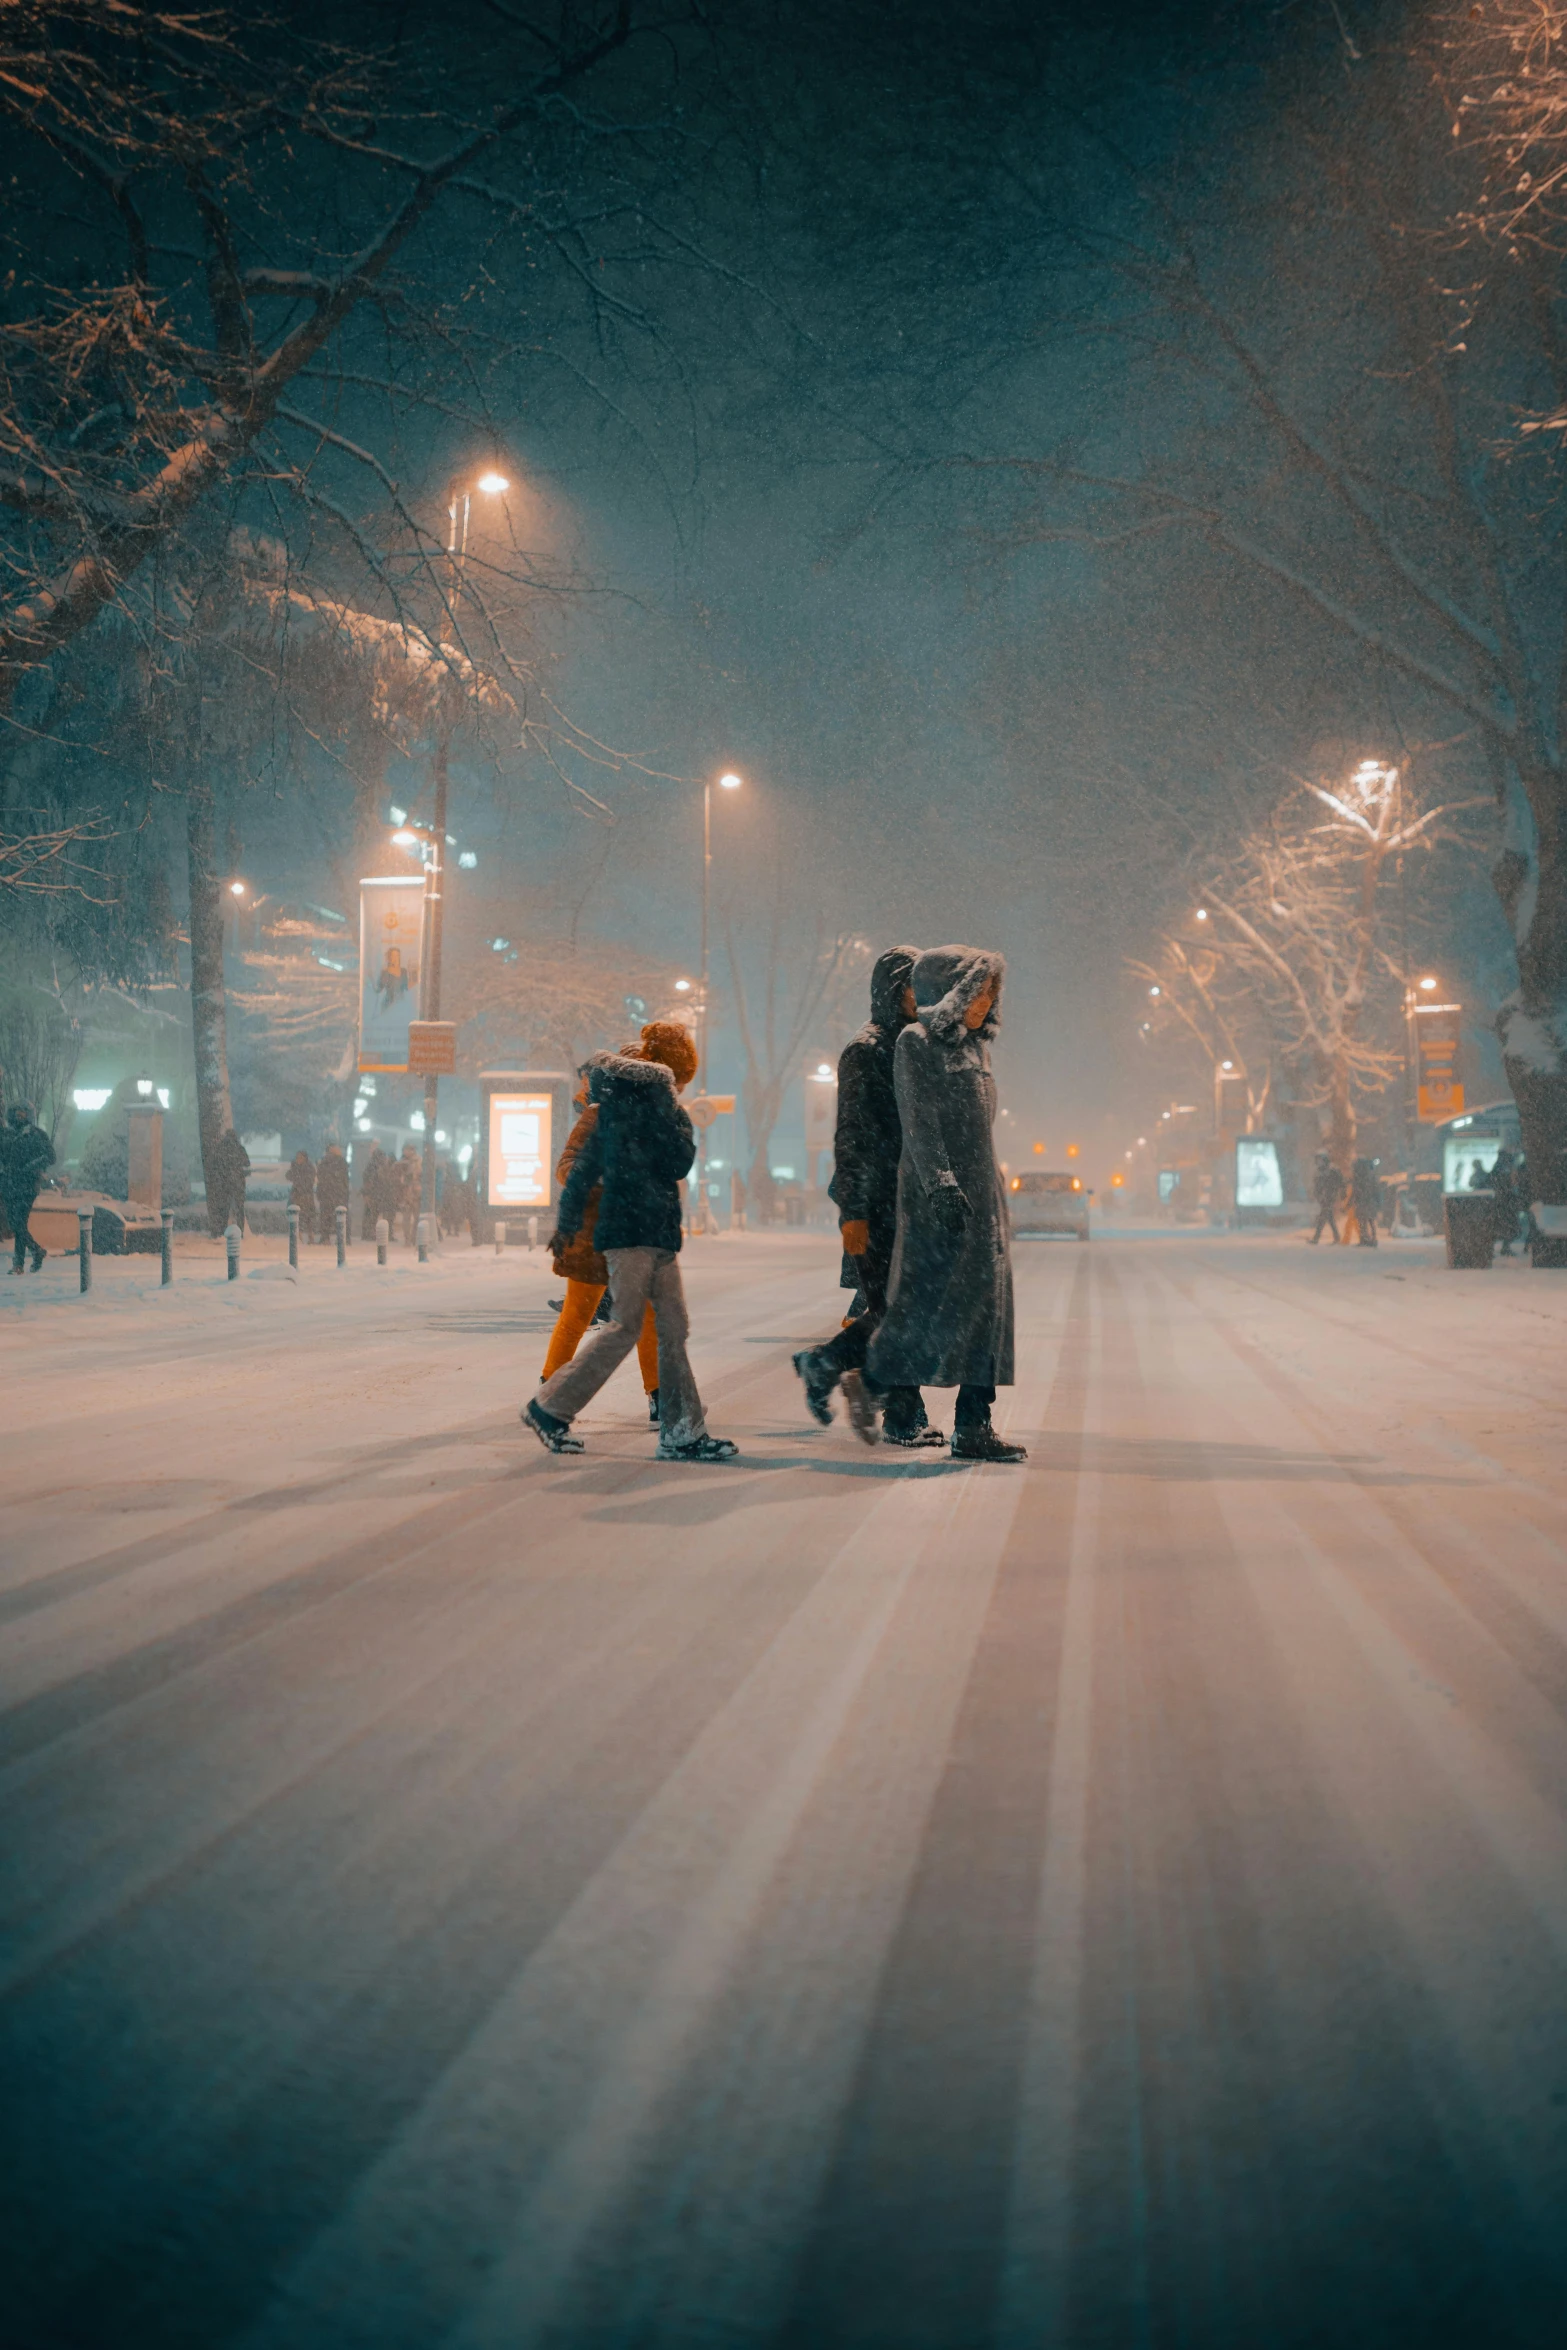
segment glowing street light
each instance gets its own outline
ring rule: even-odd
[[[1434,992],[1440,983],[1436,977],[1427,975],[1422,977],[1418,983],[1420,990],[1427,992]]]
[[[720,788],[726,790],[735,790],[741,788],[743,779],[735,772],[727,772],[719,777]]]
[[[692,983],[688,979],[680,978],[674,982],[675,992],[684,994],[690,991]]]
[[[1207,907],[1198,907],[1195,912],[1195,920],[1199,922],[1206,922],[1209,918],[1209,913]]]
[[[243,897],[247,887],[242,880],[235,880],[229,884],[230,894],[237,898]]]
[[[502,495],[511,487],[508,477],[492,470],[484,473],[479,476],[475,485],[478,490],[487,495]]]

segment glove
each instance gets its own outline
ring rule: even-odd
[[[938,1229],[948,1237],[960,1237],[972,1211],[966,1196],[954,1180],[945,1180],[938,1183],[928,1195],[933,1219]]]
[[[869,1248],[869,1235],[868,1222],[863,1220],[845,1220],[840,1227],[842,1245],[845,1252],[852,1257],[860,1257],[866,1254]]]

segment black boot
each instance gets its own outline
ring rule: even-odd
[[[535,1399],[526,1406],[521,1416],[547,1450],[556,1453],[581,1453],[584,1449],[583,1441],[572,1434],[569,1422],[562,1420],[543,1409]]]
[[[831,1425],[833,1416],[830,1399],[836,1376],[826,1372],[819,1362],[815,1350],[806,1348],[792,1356],[793,1367],[804,1385],[806,1406],[812,1417],[823,1426]]]
[[[955,1429],[951,1442],[952,1458],[1007,1463],[1017,1463],[1027,1459],[1027,1448],[1004,1441],[988,1421]]]
[[[649,1421],[651,1425],[658,1426],[660,1417],[658,1388],[648,1392],[647,1400]]]

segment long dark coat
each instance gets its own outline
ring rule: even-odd
[[[350,1199],[350,1171],[345,1157],[327,1150],[316,1170],[316,1201],[324,1223],[332,1221],[339,1206],[347,1207]]]
[[[878,958],[871,975],[871,1017],[843,1049],[838,1062],[838,1095],[833,1178],[828,1190],[844,1222],[864,1221],[869,1229],[868,1263],[844,1254],[840,1285],[857,1289],[868,1279],[874,1289],[885,1289],[896,1236],[898,1172],[903,1138],[894,1085],[894,1053],[898,1036],[908,1023],[902,1000],[919,952],[905,946],[889,949]]]
[[[920,1016],[901,1033],[894,1053],[894,1079],[903,1140],[898,1193],[898,1223],[887,1312],[871,1343],[867,1368],[876,1386],[1010,1385],[1014,1375],[1014,1313],[1006,1200],[991,1136],[997,1100],[987,1044],[997,1027],[1004,962],[1001,955],[950,946],[921,955],[912,977]],[[964,1027],[964,1012],[987,987],[994,992],[990,1015],[977,1033]]]
[[[48,1135],[30,1119],[18,1124],[7,1117],[0,1126],[0,1196],[14,1230],[22,1230],[47,1169],[54,1164],[55,1151]]]
[[[589,1094],[599,1113],[593,1132],[588,1136],[563,1185],[557,1220],[557,1241],[569,1240],[583,1228],[587,1203],[596,1185],[603,1185],[593,1239],[601,1252],[642,1246],[678,1252],[682,1241],[681,1185],[696,1155],[691,1121],[677,1100],[673,1075],[662,1063],[606,1054],[589,1071]]]

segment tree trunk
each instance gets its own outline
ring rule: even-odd
[[[223,910],[220,875],[217,871],[213,798],[210,783],[195,779],[187,792],[187,837],[189,880],[192,1016],[200,1150],[207,1195],[209,1230],[216,1235],[222,1233],[220,1185],[216,1174],[218,1146],[233,1123],[226,1044],[226,1003],[223,952]]]
[[[771,1134],[776,1123],[781,1101],[781,1087],[776,1081],[764,1082],[754,1075],[748,1075],[744,1083],[743,1096],[747,1136],[751,1157],[747,1180],[750,1198],[761,1221],[771,1220],[777,1196],[770,1165]]]
[[[1330,1163],[1347,1182],[1353,1165],[1358,1128],[1347,1061],[1338,1057],[1328,1063],[1328,1122],[1324,1144]]]
[[[1494,884],[1516,939],[1519,986],[1500,1008],[1496,1024],[1507,1078],[1518,1107],[1531,1200],[1567,1206],[1567,788],[1559,776],[1531,776],[1527,815],[1510,795],[1503,798],[1507,842],[1493,869]]]

